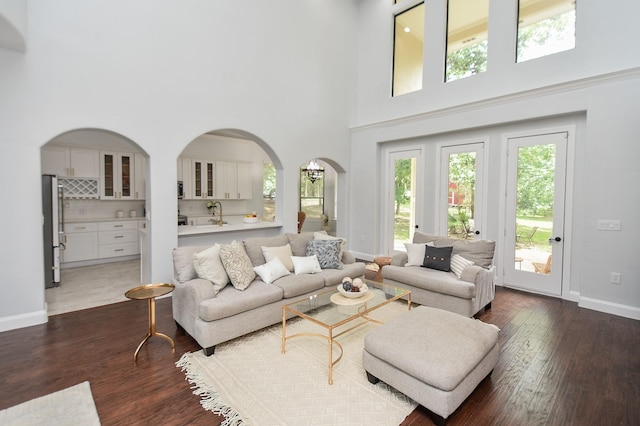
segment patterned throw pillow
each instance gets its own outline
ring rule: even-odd
[[[234,288],[241,290],[245,290],[255,278],[256,274],[249,258],[241,244],[234,240],[229,245],[220,245],[220,258]]]
[[[456,254],[451,257],[450,267],[457,277],[461,279],[462,272],[466,267],[474,264],[475,263],[463,257],[458,254]]]
[[[451,255],[453,247],[452,246],[446,247],[436,247],[426,246],[424,261],[422,266],[433,269],[449,272],[451,271],[450,266],[451,259]]]
[[[336,240],[312,240],[307,243],[307,256],[316,255],[321,268],[324,269],[342,269],[343,265],[340,256],[340,251],[342,242],[341,238]]]

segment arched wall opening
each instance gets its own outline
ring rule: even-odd
[[[187,245],[227,241],[230,238],[245,238],[258,235],[267,228],[275,229],[281,227],[282,197],[277,197],[276,189],[282,181],[283,169],[282,163],[270,145],[258,136],[242,130],[234,129],[218,129],[202,134],[187,144],[177,158],[178,202],[178,245]],[[251,224],[252,228],[245,228],[246,223]]]
[[[82,128],[65,132],[51,139],[41,147],[41,173],[43,177],[43,218],[50,216],[53,232],[57,232],[57,238],[49,238],[50,230],[43,231],[43,251],[45,255],[45,297],[48,315],[52,315],[126,300],[123,293],[128,289],[143,283],[150,274],[149,240],[147,236],[146,203],[149,181],[147,164],[150,156],[136,143],[123,135],[104,129]],[[45,175],[55,176],[60,192],[51,187],[51,198],[58,196],[57,210],[53,211],[51,204],[45,204]],[[47,271],[59,267],[58,282]]]

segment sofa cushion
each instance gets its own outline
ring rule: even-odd
[[[229,278],[227,274],[220,258],[220,244],[214,244],[213,246],[202,251],[193,254],[193,264],[199,278],[205,279],[209,281],[213,284],[216,294],[229,283]]]
[[[223,264],[233,286],[234,287],[239,290],[244,290],[249,286],[256,276],[248,256],[245,251],[243,245],[234,240],[230,244],[220,245],[220,258]]]
[[[254,238],[249,238],[243,241],[244,247],[253,267],[266,263],[265,258],[263,254],[262,247],[277,247],[286,245],[289,241],[285,235],[281,235],[279,236],[262,238],[258,237]]]
[[[302,275],[291,275],[285,276],[275,281],[270,285],[278,287],[281,289],[284,298],[291,298],[300,296],[306,293],[323,289],[324,285],[324,280],[322,274],[306,274]]]
[[[306,256],[307,244],[309,241],[313,240],[313,232],[301,232],[303,233],[295,234],[289,233],[285,234],[291,247],[294,256]]]
[[[342,269],[342,264],[341,260],[342,256],[341,250],[342,240],[312,240],[307,243],[307,256],[316,255],[321,268],[324,269]]]
[[[173,248],[172,253],[174,269],[174,277],[179,283],[183,283],[198,277],[197,273],[194,267],[193,258],[193,254],[199,252],[208,248],[208,246],[188,246],[184,247]]]
[[[472,283],[459,279],[451,272],[445,272],[427,268],[411,266],[406,267],[400,266],[388,265],[383,268],[383,274],[384,278],[407,284],[411,286],[428,290],[439,293],[446,294],[466,299],[473,299],[476,295],[476,286]]]
[[[486,269],[491,267],[495,250],[495,241],[487,240],[465,240],[443,237],[416,231],[414,234],[413,243],[425,243],[432,242],[436,247],[453,246],[452,254],[459,254],[465,258]]]
[[[343,265],[342,269],[324,269],[320,274],[323,278],[325,282],[325,287],[332,287],[336,286],[342,282],[344,277],[348,277],[355,278],[362,277],[365,273],[366,264],[363,262],[356,262],[352,263]]]
[[[267,247],[263,246],[261,247],[265,260],[267,263],[277,257],[281,262],[289,271],[293,271],[293,264],[291,258],[293,256],[290,244],[285,244],[287,245],[276,247]]]
[[[198,314],[201,319],[205,321],[212,321],[238,314],[247,311],[281,300],[283,292],[280,288],[263,282],[256,279],[245,291],[236,290],[233,286],[228,286],[221,290],[216,297],[202,301],[198,307]]]
[[[433,247],[426,245],[425,249],[424,263],[421,265],[427,268],[434,269],[447,272],[450,272],[451,253],[453,248],[452,246],[442,247]]]
[[[453,254],[459,254],[465,258],[486,269],[491,267],[495,249],[495,241],[485,240],[454,240],[453,245]]]

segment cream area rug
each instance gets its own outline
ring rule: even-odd
[[[326,340],[316,337],[297,337],[287,341],[285,354],[281,353],[282,328],[279,324],[216,346],[214,355],[207,357],[201,351],[184,354],[176,365],[186,372],[186,377],[194,386],[194,394],[199,395],[204,408],[225,417],[224,425],[381,425],[388,426],[400,424],[417,406],[415,402],[381,382],[374,386],[368,382],[361,360],[365,335],[377,325],[368,323],[337,338],[344,350],[343,357],[333,368],[333,385],[328,385],[328,348]],[[385,321],[407,311],[407,303],[396,301],[371,313],[372,318]],[[324,329],[298,317],[287,322],[287,335],[305,331],[324,333]],[[334,357],[339,349],[334,349]]]
[[[25,426],[48,425],[56,426],[77,425],[89,426],[100,425],[99,419],[89,383],[85,381],[79,384],[17,405],[0,411],[0,425],[7,426]]]

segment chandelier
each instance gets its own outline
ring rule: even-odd
[[[308,179],[313,183],[317,180],[322,178],[324,171],[325,170],[319,166],[317,159],[312,159],[302,170],[305,174]]]

